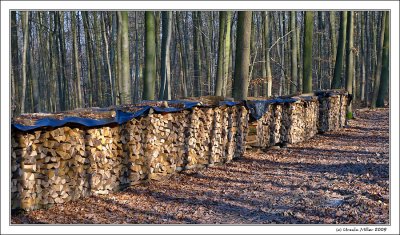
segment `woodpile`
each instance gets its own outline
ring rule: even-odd
[[[116,191],[128,186],[151,180],[159,180],[167,174],[186,169],[221,164],[243,155],[245,148],[245,137],[247,129],[248,117],[247,109],[242,105],[234,106],[202,106],[171,113],[157,113],[151,112],[147,115],[133,119],[120,125],[112,124],[104,126],[90,127],[71,125],[54,128],[44,127],[30,131],[22,131],[12,128],[12,148],[11,155],[12,177],[11,181],[12,207],[27,210],[47,207],[53,204],[66,202],[94,194],[106,194],[112,191]],[[127,112],[139,109],[135,107],[124,106],[123,111]],[[19,123],[24,123],[25,119],[19,116]],[[162,107],[163,103],[153,104]],[[31,119],[29,123],[35,123]]]
[[[250,146],[255,147],[267,148],[271,146],[289,143],[290,144],[305,141],[315,136],[319,132],[332,131],[344,126],[346,121],[346,116],[345,116],[348,99],[347,91],[336,90],[332,91],[322,91],[309,94],[294,96],[280,97],[276,99],[272,99],[267,102],[264,101],[267,106],[263,109],[264,113],[260,118],[249,123],[249,128],[247,140]]]
[[[346,110],[348,99],[348,93],[344,91],[323,91],[319,92],[319,113],[318,132],[325,132],[338,130],[341,127],[345,126],[346,120]]]
[[[281,143],[296,143],[305,141],[313,137],[317,134],[318,112],[318,101],[316,96],[312,96],[310,97],[299,97],[298,96],[299,100],[293,103],[287,103],[283,106],[283,110],[281,138]]]
[[[345,125],[348,97],[346,92],[338,91],[333,92],[325,91],[313,95],[282,98],[272,102],[266,102],[259,119],[249,124],[250,108],[242,103],[228,102],[224,104],[221,97],[202,97],[203,104],[194,102],[184,104],[177,102],[157,102],[151,101],[135,105],[127,105],[105,109],[88,109],[52,114],[28,114],[15,118],[12,122],[21,125],[33,125],[45,117],[63,121],[64,116],[107,120],[108,124],[89,127],[71,123],[58,127],[41,126],[33,130],[22,131],[13,126],[12,131],[11,172],[11,188],[12,208],[20,208],[27,210],[41,208],[95,194],[104,194],[149,180],[159,180],[169,174],[187,169],[200,168],[228,162],[243,155],[246,147],[246,140],[251,146],[266,147],[280,144],[301,142],[313,137],[318,131],[322,132],[335,130]],[[130,119],[120,124],[112,122],[120,110],[126,113],[141,112],[141,116]]]

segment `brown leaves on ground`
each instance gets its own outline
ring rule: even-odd
[[[55,206],[49,209],[16,214],[12,216],[12,223],[93,224],[130,224],[191,223],[214,224],[224,223],[233,224],[287,223],[294,224],[300,223],[313,224],[317,223],[332,224],[376,224],[389,223],[389,109],[379,110],[361,110],[357,112],[357,119],[349,121],[349,127],[336,132],[319,135],[307,142],[280,149],[271,149],[264,152],[257,150],[248,151],[244,157],[222,166],[217,166],[196,172],[190,171],[173,175],[168,179],[146,185],[133,186],[124,191],[106,195],[94,196],[77,201]]]

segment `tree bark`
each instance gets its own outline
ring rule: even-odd
[[[341,88],[341,80],[343,65],[344,54],[345,48],[346,38],[347,18],[347,12],[342,10],[341,14],[340,23],[339,34],[339,38],[337,50],[337,51],[334,74],[331,86],[332,89],[337,89]]]
[[[18,114],[20,110],[19,111],[18,106],[21,102],[17,99],[20,97],[18,88],[20,83],[20,75],[18,67],[19,66],[18,53],[18,35],[17,26],[18,28],[16,17],[16,11],[11,11],[11,55],[12,59],[11,70],[12,74],[11,78],[12,80],[11,84],[12,88],[12,112],[11,112],[13,116]]]
[[[29,33],[28,26],[29,16],[27,11],[23,11],[22,13],[23,33],[23,43],[22,62],[22,85],[21,104],[21,112],[19,113],[25,113],[25,103],[26,91],[27,71],[27,53],[28,49]]]
[[[290,93],[292,94],[296,92],[297,90],[297,43],[297,38],[296,31],[297,33],[296,26],[296,13],[297,12],[293,11],[291,13],[291,28],[292,34],[291,47],[291,60],[292,64],[291,71],[291,80]]]
[[[73,42],[74,59],[75,71],[75,79],[77,91],[77,107],[82,107],[83,103],[82,101],[81,82],[81,75],[80,77],[81,67],[79,57],[76,28],[76,16],[74,11],[71,11],[71,23]]]
[[[131,83],[130,74],[129,51],[129,46],[128,23],[128,12],[126,11],[122,11],[121,14],[121,37],[122,35],[121,42],[121,59],[122,73],[121,78],[122,90],[120,91],[121,95],[121,103],[123,104],[132,103],[131,97]]]
[[[231,32],[231,12],[227,10],[226,15],[226,21],[224,33],[224,41],[225,45],[224,50],[224,58],[223,83],[222,96],[226,96],[227,95],[228,85],[229,67],[230,63],[230,50],[231,50],[230,46],[231,42],[230,38]]]
[[[386,25],[386,12],[384,12],[383,15],[381,23],[381,31],[378,55],[378,59],[377,64],[375,71],[375,77],[373,94],[371,104],[371,108],[376,108],[378,95],[379,91],[381,77],[382,67],[383,52],[384,44],[384,37],[386,28],[385,23]]]
[[[104,49],[105,53],[104,53],[106,61],[106,69],[108,77],[108,84],[110,92],[110,103],[113,104],[114,104],[114,95],[112,77],[111,64],[110,60],[109,51],[109,44],[108,42],[106,30],[104,18],[105,18],[105,14],[106,13],[102,12],[101,17],[101,24],[103,41],[104,45]]]
[[[270,37],[269,20],[270,16],[269,12],[265,12],[264,10],[264,27],[265,47],[265,61],[267,86],[266,91],[267,97],[270,97],[272,94],[272,77],[270,61]]]
[[[303,93],[308,93],[312,92],[312,45],[313,39],[312,41],[313,33],[313,26],[314,22],[313,20],[314,14],[312,11],[308,11],[305,13],[304,28],[304,47],[303,68]]]
[[[215,95],[217,96],[221,96],[222,94],[223,85],[224,81],[224,72],[225,66],[223,65],[224,63],[224,48],[225,48],[224,44],[224,40],[226,21],[227,16],[226,11],[220,11],[219,14],[219,33],[218,54],[217,75],[217,76],[215,88]]]
[[[235,68],[233,90],[232,93],[235,100],[242,100],[247,99],[249,80],[250,51],[250,43],[252,16],[252,11],[240,11],[238,15],[237,36],[236,49]]]
[[[379,86],[379,90],[377,99],[376,104],[377,107],[384,107],[384,101],[388,93],[389,79],[389,60],[390,62],[389,54],[389,50],[390,46],[389,41],[390,36],[389,19],[389,12],[385,12],[385,28],[383,49],[382,60],[382,67],[380,79],[381,81]]]
[[[162,99],[169,100],[171,99],[170,68],[170,44],[171,40],[172,22],[172,11],[162,11],[162,31],[161,54],[161,82],[159,98]]]
[[[155,100],[155,88],[156,66],[155,62],[156,58],[155,29],[155,23],[154,12],[150,11],[146,11],[145,14],[145,59],[144,80],[143,89],[143,100]]]
[[[353,86],[354,66],[354,50],[353,46],[354,42],[354,35],[353,37],[354,29],[354,13],[355,12],[351,11],[348,14],[348,19],[347,32],[348,38],[346,50],[346,89],[349,94],[353,94]],[[350,103],[347,107],[347,113],[346,115],[348,119],[352,119],[353,118],[352,107],[352,102],[350,102]]]
[[[197,97],[201,96],[202,92],[201,89],[201,82],[202,78],[201,74],[201,63],[200,44],[199,23],[198,16],[197,12],[192,12],[193,22],[193,45],[194,75],[194,96]]]

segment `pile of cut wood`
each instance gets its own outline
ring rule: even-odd
[[[310,94],[271,99],[266,108],[263,115],[260,118],[249,123],[249,130],[247,138],[247,143],[253,147],[260,147],[264,148],[281,144],[291,144],[305,141],[313,137],[319,132],[333,131],[345,125],[346,116],[345,115],[348,99],[348,93],[342,90],[329,90],[325,91],[320,91]],[[259,102],[266,102],[264,100]]]
[[[157,113],[152,111],[148,114],[119,125],[113,124],[104,126],[88,127],[75,125],[66,125],[54,128],[50,127],[43,127],[30,131],[22,131],[12,128],[12,154],[11,158],[12,172],[12,208],[20,208],[27,210],[46,207],[56,203],[61,203],[73,200],[93,194],[103,194],[148,180],[159,180],[168,174],[186,169],[221,164],[243,155],[245,148],[245,137],[248,120],[248,111],[242,104],[232,106],[201,106],[170,113]],[[18,118],[16,123],[27,123],[31,125],[41,118],[36,115],[27,115]],[[135,106],[123,106],[122,111],[137,111]],[[99,117],[109,118],[110,114],[98,114]],[[160,102],[151,104],[163,107],[164,103]],[[73,115],[85,118],[85,114]],[[58,119],[62,119],[61,115],[57,114]],[[91,119],[96,117],[91,113]],[[42,115],[48,118],[52,115]]]
[[[198,168],[226,163],[244,154],[247,142],[253,146],[266,147],[278,144],[301,142],[313,137],[318,131],[322,132],[335,130],[345,124],[345,112],[348,99],[344,91],[320,91],[312,95],[291,97],[290,103],[283,98],[268,103],[258,120],[249,124],[250,108],[241,102],[225,101],[220,97],[201,97],[201,102],[185,101],[165,101],[159,102],[147,101],[138,105],[127,105],[102,109],[94,108],[51,114],[27,114],[13,119],[13,125],[32,126],[40,122],[40,126],[32,130],[12,128],[11,168],[12,172],[11,185],[12,208],[20,208],[27,210],[46,207],[54,204],[74,200],[93,194],[104,194],[149,180],[159,180],[169,174],[187,169]],[[124,122],[120,122],[119,112],[125,112]],[[75,123],[62,122],[66,120],[79,120]],[[133,113],[141,114],[129,116]]]

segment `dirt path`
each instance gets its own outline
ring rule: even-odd
[[[378,223],[389,223],[389,109],[383,109],[378,111],[357,111],[357,119],[349,122],[349,127],[339,131],[317,136],[308,142],[294,145],[286,148],[263,151],[249,150],[245,157],[225,165],[205,169],[198,172],[188,172],[174,175],[166,180],[145,185],[136,186],[120,192],[102,196],[95,196],[57,206],[50,209],[12,215],[12,223],[168,223],[238,223],[242,224],[263,223],[355,223],[359,224]]]

